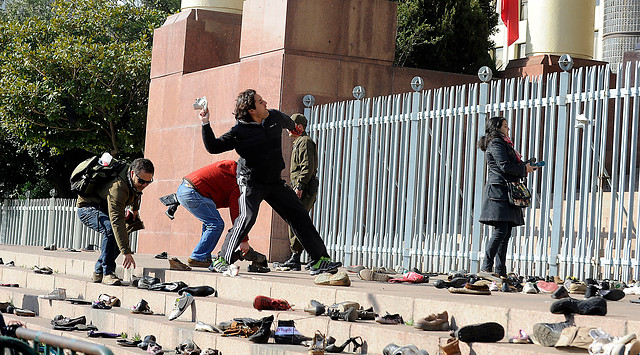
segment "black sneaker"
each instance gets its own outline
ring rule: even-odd
[[[562,285],[555,291],[551,294],[551,297],[555,299],[560,299],[564,298],[569,297],[569,294],[566,288]]]
[[[290,270],[297,271],[301,271],[302,267],[300,260],[301,254],[299,253],[292,253],[291,257],[286,261],[284,263],[280,264],[280,266],[284,267],[288,267]]]
[[[474,342],[499,342],[504,336],[504,328],[499,323],[491,322],[483,323],[465,326],[455,331],[455,337],[462,341],[467,343]]]
[[[342,266],[342,262],[332,262],[329,257],[322,257],[310,267],[310,275],[317,275],[323,273],[329,273],[334,274],[338,271],[338,267]]]
[[[601,297],[594,297],[584,300],[579,300],[571,298],[565,298],[554,302],[550,307],[551,313],[558,314],[572,314],[576,313],[582,315],[596,315],[605,316],[607,313],[607,301]]]

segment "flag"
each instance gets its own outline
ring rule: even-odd
[[[509,46],[517,40],[519,36],[519,7],[518,0],[501,0],[501,18],[503,22],[507,28],[507,41]]]

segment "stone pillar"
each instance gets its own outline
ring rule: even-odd
[[[242,14],[243,6],[243,0],[181,0],[181,11],[188,9],[202,9],[214,11],[230,13],[235,14]]]
[[[533,56],[547,54],[557,55],[568,54],[575,58],[593,59],[594,35],[595,0],[536,0],[528,2],[527,41],[526,56]]]

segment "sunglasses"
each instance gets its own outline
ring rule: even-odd
[[[148,185],[152,183],[154,181],[153,178],[150,180],[145,180],[141,178],[140,178],[138,174],[134,172],[134,173],[138,180],[138,183],[142,185]]]

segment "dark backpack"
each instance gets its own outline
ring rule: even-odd
[[[108,166],[100,165],[98,156],[89,158],[77,165],[70,177],[71,191],[83,196],[96,196],[100,188],[106,183],[116,178],[128,165],[113,158]]]

